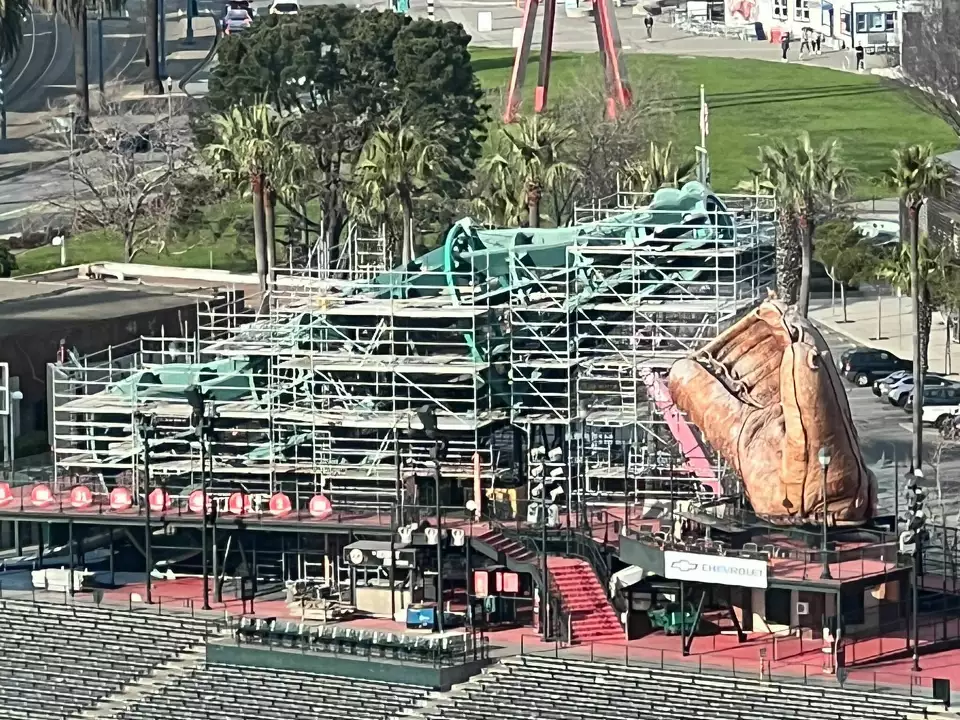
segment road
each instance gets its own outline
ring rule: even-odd
[[[59,99],[70,95],[75,87],[74,58],[74,39],[65,21],[34,12],[30,17],[26,26],[23,44],[16,58],[5,68],[7,111],[13,113],[42,112]],[[143,58],[143,39],[138,20],[117,18],[103,20],[104,75],[107,82],[123,77],[127,77],[140,70],[136,63]],[[97,22],[93,21],[88,24],[89,79],[92,86],[97,85],[100,65]]]
[[[894,506],[895,474],[899,469],[901,496],[898,506],[903,507],[904,483],[903,476],[908,468],[911,449],[911,417],[900,408],[893,407],[885,400],[878,399],[869,388],[859,388],[846,384],[851,410],[860,439],[863,456],[878,478],[880,509],[893,512]],[[939,467],[947,514],[948,524],[957,526],[960,509],[960,443],[943,444]],[[933,461],[940,443],[939,433],[932,427],[924,430],[925,468],[930,487],[935,488],[935,465]],[[821,329],[835,357],[856,344],[851,340],[833,331]],[[936,489],[928,491],[928,507],[939,517],[939,508]]]

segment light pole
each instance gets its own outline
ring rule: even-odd
[[[194,43],[194,33],[193,20],[195,16],[195,4],[197,0],[186,0],[187,9],[186,12],[186,36],[184,40],[184,44],[191,45]]]
[[[7,118],[5,98],[5,87],[3,67],[2,62],[0,62],[0,140],[5,141],[7,138]]]
[[[208,450],[207,443],[209,432],[209,420],[207,416],[207,409],[206,396],[199,386],[193,385],[184,390],[184,395],[192,409],[191,422],[198,440],[200,449],[200,469],[202,508],[201,545],[201,554],[203,585],[203,610],[210,610],[209,593],[209,562],[208,555],[209,515],[209,505],[207,475],[206,471]],[[212,457],[211,459],[211,474],[212,472]]]
[[[145,604],[152,604],[152,530],[150,493],[151,495],[150,472],[150,444],[155,435],[155,416],[145,416],[138,412],[135,416],[136,428],[143,444],[143,461],[144,471],[143,488],[145,504],[144,550],[145,568]]]
[[[14,424],[15,416],[15,403],[23,399],[23,393],[18,390],[9,393],[9,414],[7,418],[8,430],[9,463],[10,479],[12,485],[15,481],[14,475],[15,469],[15,428]]]
[[[913,671],[919,671],[918,590],[918,583],[922,568],[922,557],[926,520],[926,513],[923,507],[926,492],[918,485],[923,478],[923,470],[914,468],[911,472],[907,484],[907,494],[908,492],[906,527],[900,538],[900,544],[901,552],[909,552],[911,543],[913,556],[911,604],[913,644]]]
[[[821,579],[832,579],[829,563],[828,554],[828,527],[827,523],[828,511],[828,501],[827,480],[828,468],[831,461],[831,457],[829,449],[824,446],[818,452],[818,460],[822,469],[822,527],[821,550],[821,560],[822,564]]]

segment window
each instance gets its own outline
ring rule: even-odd
[[[788,0],[773,0],[773,17],[778,18],[786,19],[789,17],[788,8]]]
[[[810,17],[809,0],[795,0],[795,19],[798,20],[809,21]]]
[[[840,16],[841,33],[847,35],[851,35],[851,17],[849,11],[841,11]]]
[[[765,592],[765,619],[768,624],[784,625],[789,626],[791,623],[791,607],[792,591],[783,589],[768,588]]]
[[[869,13],[856,13],[856,27],[858,33],[871,33],[894,32],[895,22],[895,12],[869,12]]]

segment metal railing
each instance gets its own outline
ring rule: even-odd
[[[885,692],[933,699],[933,678],[912,672],[903,674],[857,669],[845,669],[838,675],[824,667],[824,663],[781,663],[757,656],[753,658],[724,657],[709,653],[685,656],[681,652],[621,644],[617,645],[595,642],[572,645],[556,642],[545,642],[538,636],[522,635],[519,654],[609,664],[628,667],[642,667],[671,671],[805,685],[848,687],[870,692]]]

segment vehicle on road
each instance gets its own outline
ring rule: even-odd
[[[273,0],[273,1],[269,9],[269,14],[276,15],[294,15],[299,14],[300,10],[299,0]]]
[[[960,385],[955,384],[950,386],[925,388],[923,392],[923,405],[921,417],[923,423],[941,428],[947,423],[951,422],[953,418],[960,410]],[[905,412],[913,412],[913,392],[904,405]]]
[[[892,386],[897,382],[912,374],[907,370],[897,370],[880,379],[873,382],[873,391],[874,395],[880,398],[885,397],[889,392]]]
[[[867,387],[875,380],[886,376],[893,372],[900,370],[910,370],[912,364],[886,351],[870,348],[855,348],[844,352],[840,357],[839,368],[842,375],[849,381],[861,387]]]
[[[251,26],[252,20],[250,16],[245,10],[239,9],[229,9],[225,17],[223,23],[225,35],[230,35],[242,32]]]
[[[914,390],[915,385],[913,376],[909,375],[893,385],[888,393],[887,397],[890,403],[896,406],[904,407],[909,399]],[[924,389],[932,388],[954,386],[957,382],[935,375],[928,375],[924,377]]]
[[[224,9],[224,18],[228,15],[231,10],[242,10],[247,13],[251,20],[255,19],[257,13],[256,9],[249,0],[229,0]]]

